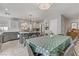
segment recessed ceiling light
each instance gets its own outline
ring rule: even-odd
[[[5,8],[6,12],[8,9],[9,8]]]

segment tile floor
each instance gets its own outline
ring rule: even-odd
[[[28,52],[27,47],[23,47],[21,44],[20,45],[18,40],[13,40],[15,41],[10,41],[3,44],[2,47],[0,54],[0,56],[28,56],[29,55]]]

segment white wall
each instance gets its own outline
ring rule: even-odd
[[[49,20],[49,30],[55,33],[56,34],[61,34],[62,33],[61,28],[62,28],[61,25],[61,15],[60,14],[56,14],[52,15],[54,13],[47,15],[47,17],[45,18],[48,22]],[[1,24],[3,22],[5,24],[9,27],[9,31],[19,31],[19,22],[20,24],[19,20],[17,21],[10,18],[0,17]]]
[[[62,29],[61,24],[61,15],[59,15],[57,19],[57,30],[58,34],[61,34],[61,27]]]
[[[54,20],[50,20],[49,25],[49,31],[50,31],[55,34],[57,34],[58,33],[57,28],[57,22],[58,24],[57,19],[52,19]]]
[[[61,15],[59,14],[57,14],[54,18],[52,17],[49,18],[49,31],[51,31],[55,34],[61,34]]]
[[[65,36],[69,28],[69,23],[70,25],[69,19],[64,16],[63,16],[59,14],[58,16],[57,14],[57,16],[53,18],[51,17],[49,20],[49,31],[51,31],[56,34],[65,34]],[[51,19],[51,20],[50,21],[50,19]]]
[[[15,21],[8,17],[0,16],[0,27],[4,26],[8,27],[8,31],[19,31],[19,21]]]
[[[9,20],[11,19],[6,17],[0,16],[0,27],[8,27],[9,30]],[[0,32],[3,32],[5,30],[1,29],[0,28]]]
[[[4,26],[8,26],[9,24],[9,18],[0,16],[0,25],[2,26],[4,23]]]
[[[9,24],[10,22],[10,26],[9,31],[19,31],[19,21],[11,20],[10,20]]]
[[[67,32],[69,27],[69,19],[62,15],[61,16],[61,33],[66,35]]]

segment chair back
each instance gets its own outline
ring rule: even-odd
[[[34,55],[31,48],[27,42],[27,47],[29,56],[34,56]]]
[[[71,44],[67,49],[64,54],[64,56],[75,56],[74,52],[74,48],[75,44]]]
[[[78,40],[78,36],[73,40],[72,39],[71,44],[76,44]]]

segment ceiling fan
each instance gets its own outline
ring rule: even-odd
[[[39,6],[40,9],[43,10],[48,10],[51,6],[51,4],[47,3],[40,3]]]

